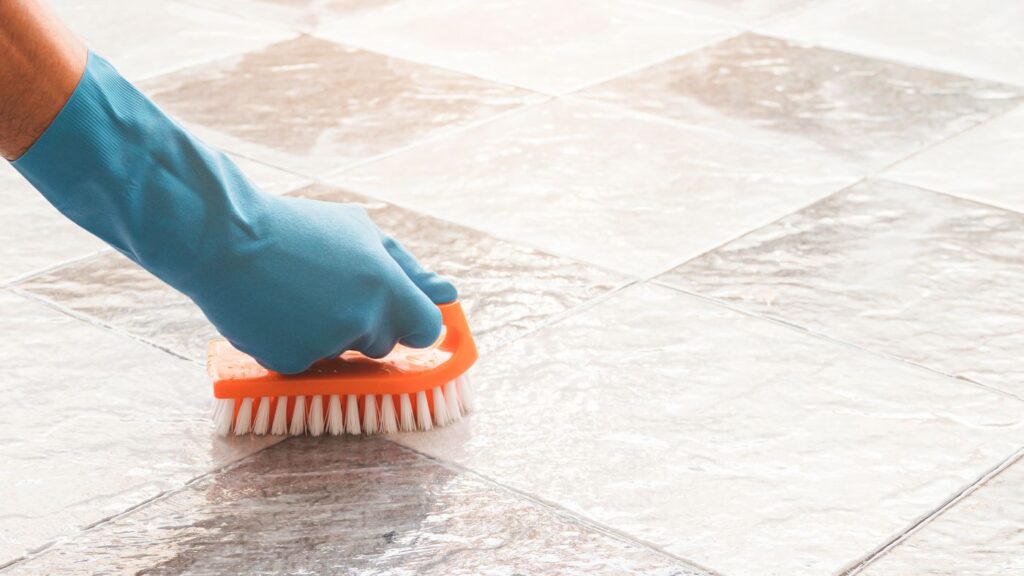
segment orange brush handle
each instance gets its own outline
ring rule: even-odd
[[[268,396],[327,395],[411,394],[441,386],[465,373],[477,358],[477,351],[461,305],[457,302],[439,305],[445,329],[443,340],[435,348],[422,352],[432,360],[426,365],[416,365],[414,361],[403,363],[386,359],[377,361],[352,353],[319,362],[303,373],[291,375],[282,374],[265,369],[250,357],[234,348],[225,340],[214,340],[209,344],[207,365],[216,398],[250,398]]]

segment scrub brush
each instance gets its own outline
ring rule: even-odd
[[[440,305],[444,329],[438,343],[428,349],[412,349],[400,345],[383,359],[372,359],[355,352],[347,352],[336,358],[318,362],[301,374],[287,375],[268,370],[223,339],[210,341],[207,366],[214,392],[213,420],[218,434],[323,435],[392,433],[400,431],[428,430],[455,422],[472,409],[472,392],[466,373],[477,357],[477,351],[459,302]]]

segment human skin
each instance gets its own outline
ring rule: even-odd
[[[0,0],[0,104],[0,155],[12,162],[24,154],[47,128],[73,93],[84,70],[87,60],[87,48],[40,0]]]

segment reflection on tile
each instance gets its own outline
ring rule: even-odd
[[[1024,465],[1019,461],[947,511],[860,573],[864,576],[1000,576],[1024,573],[1024,509]]]
[[[1024,85],[1024,3],[1001,0],[976,0],[968,3],[955,0],[903,0],[896,2],[881,0],[864,0],[857,2],[842,0],[821,0],[809,4],[804,8],[771,21],[765,27],[771,33],[802,39],[841,50],[994,80]]]
[[[311,31],[319,24],[340,16],[356,14],[395,3],[400,0],[219,0],[215,3],[205,0],[183,0],[189,3],[219,10],[231,14],[243,14],[248,17],[279,23],[284,23],[302,30]]]
[[[13,280],[23,275],[103,250],[106,245],[68,220],[54,208],[16,171],[6,162],[0,161],[0,283]]]
[[[371,218],[384,230],[398,239],[427,266],[453,279],[473,325],[478,345],[485,352],[626,281],[619,275],[486,236],[478,232],[323,185],[315,185],[300,189],[293,194],[325,201],[359,203],[368,209]],[[193,303],[121,255],[111,253],[30,279],[19,287],[189,358],[205,359],[207,341],[217,333]]]
[[[808,4],[812,0],[643,0],[644,3],[660,6],[669,10],[676,10],[686,13],[697,14],[742,24],[749,24],[790,11]]]
[[[143,85],[145,91],[205,139],[238,153],[313,175],[409,144],[451,127],[514,108],[532,97],[528,92],[453,72],[399,60],[305,36],[237,57],[158,78]]]
[[[197,476],[235,460],[272,442],[266,439],[225,442],[213,439],[208,417],[209,395],[207,378],[201,366],[175,358],[134,341],[114,335],[16,295],[0,291],[0,364],[5,368],[0,388],[4,401],[0,409],[0,483],[4,493],[0,505],[0,564],[78,529],[125,510]]]
[[[634,113],[570,99],[541,104],[417,149],[412,149],[341,174],[337,179],[352,188],[510,238],[527,241],[542,249],[630,273],[650,275],[690,255],[695,255],[802,206],[855,180],[856,170],[830,159],[762,145],[739,134],[729,134],[705,128],[675,126]]]
[[[762,139],[778,138],[780,146],[787,147],[793,139],[805,141],[867,167],[878,168],[1020,103],[1019,90],[997,84],[918,69],[830,50],[797,45],[784,40],[753,34],[745,34],[587,90],[583,95],[678,120],[730,130],[752,126],[763,132]]]
[[[383,440],[359,438],[292,439],[261,453],[229,471],[197,483],[183,491],[146,506],[13,568],[9,574],[91,574],[96,572],[162,574],[227,574],[492,575],[532,574],[693,576],[697,573],[679,563],[582,526],[470,476],[461,475]]]
[[[1003,116],[941,144],[898,165],[885,172],[885,177],[939,191],[975,199],[1024,212],[1024,139],[1024,105]]]
[[[270,166],[266,164],[234,155],[228,154],[231,159],[247,177],[250,181],[266,193],[278,195],[287,193],[307,185],[313,182],[308,178]]]
[[[405,0],[362,15],[332,21],[319,29],[317,34],[370,49],[548,93],[557,94],[686,51],[733,32],[729,25],[696,17],[616,0],[501,0],[482,3],[469,0]]]
[[[52,6],[65,23],[95,51],[112,62],[123,75],[132,80],[151,77],[187,66],[245,52],[283,40],[296,34],[283,26],[251,20],[199,7],[161,0],[104,0],[101,9],[92,0],[50,0],[47,4]]]
[[[663,277],[665,281],[878,351],[908,359],[941,371],[973,379],[1024,396],[1024,312],[1019,304],[1024,300],[1024,215],[894,183],[875,181],[854,187],[675,269]]]
[[[756,576],[835,573],[929,512],[1007,457],[1024,439],[1024,403],[924,370],[834,344],[661,287],[641,285],[626,290],[590,308],[483,358],[475,376],[481,407],[464,425],[427,433],[399,435],[396,439],[421,451],[461,465],[637,537],[723,574]]]

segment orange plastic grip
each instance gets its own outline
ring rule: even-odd
[[[431,389],[458,378],[477,360],[477,351],[461,305],[457,302],[439,305],[444,326],[442,341],[429,349],[419,350],[399,346],[384,359],[374,360],[354,352],[348,352],[337,358],[319,361],[302,374],[287,375],[268,370],[221,338],[209,343],[207,366],[215,398],[244,398],[248,397],[347,394],[410,394]]]

